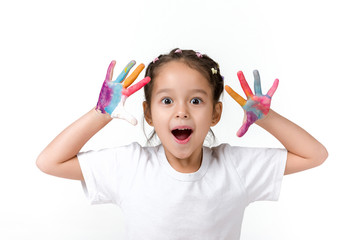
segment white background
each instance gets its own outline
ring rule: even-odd
[[[155,0],[121,1],[68,1],[13,0],[0,2],[0,99],[1,104],[0,213],[0,239],[118,239],[123,230],[124,220],[120,209],[113,205],[90,206],[85,199],[79,182],[49,176],[39,171],[35,165],[36,156],[61,130],[92,108],[95,104],[110,60],[117,60],[114,77],[131,58],[147,64],[157,56],[174,48],[193,49],[209,55],[219,62],[226,83],[242,94],[235,72],[242,70],[252,86],[252,69],[259,69],[262,79],[263,91],[267,91],[275,78],[280,78],[280,85],[273,99],[272,108],[307,130],[326,146],[330,154],[328,160],[321,167],[284,177],[280,201],[254,203],[246,210],[241,239],[360,239],[359,226],[360,204],[359,187],[360,180],[359,133],[359,67],[360,45],[359,28],[360,16],[356,1],[309,0],[297,1],[288,0],[188,1]],[[242,123],[243,110],[225,93],[223,119],[214,129],[219,143],[228,142],[233,145],[268,147],[281,147],[277,140],[255,125],[243,138],[236,138],[235,133]],[[113,121],[85,145],[84,150],[116,146],[136,141],[145,144],[141,123],[136,128],[121,120]],[[128,100],[127,106],[138,119],[142,119],[143,94],[141,90]]]

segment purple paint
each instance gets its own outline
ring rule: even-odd
[[[111,101],[113,93],[113,89],[109,86],[107,81],[104,81],[102,88],[100,92],[99,99],[96,108],[96,110],[100,110],[102,112],[100,113],[106,114],[105,107],[109,105]]]
[[[242,137],[247,131],[251,124],[252,125],[257,119],[258,121],[258,117],[254,114],[256,113],[246,111],[246,118],[245,122],[238,131],[237,134],[238,137]]]

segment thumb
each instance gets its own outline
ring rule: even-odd
[[[136,124],[137,126],[137,121],[135,117],[134,117],[129,113],[126,111],[124,107],[119,105],[114,111],[111,115],[112,118],[116,118],[125,120],[129,122],[131,124],[135,126]]]
[[[119,114],[118,118],[123,119],[127,121],[131,124],[135,126],[136,124],[137,126],[137,122],[136,118],[131,115],[131,114],[124,110],[125,111],[122,111],[120,115]]]
[[[236,134],[238,137],[242,137],[248,130],[250,126],[251,125],[258,120],[257,116],[252,112],[250,112],[246,111],[244,116],[244,120],[242,125],[239,130],[238,130]]]
[[[127,98],[128,97],[123,95],[121,98],[121,102],[118,105],[114,110],[111,115],[112,118],[124,119],[130,123],[135,126],[137,124],[137,120],[131,114],[126,111],[124,105]]]

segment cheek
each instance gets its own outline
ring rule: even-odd
[[[168,121],[168,117],[169,117],[167,113],[163,111],[158,111],[160,110],[155,107],[152,107],[151,110],[151,117],[153,126],[156,128],[155,130],[160,127],[165,125],[164,124]]]
[[[197,122],[198,122],[200,127],[203,128],[210,128],[211,122],[212,124],[213,117],[213,113],[212,108],[210,109],[204,109],[203,111],[199,111],[195,117],[197,120],[198,118]]]

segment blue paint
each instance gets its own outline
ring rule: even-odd
[[[262,94],[261,83],[259,74],[258,70],[254,70],[253,72],[254,78],[254,87],[255,95],[260,96],[264,95]]]
[[[123,82],[127,75],[130,71],[130,70],[136,63],[133,59],[132,62],[131,60],[119,75],[114,82],[115,83],[119,83]]]
[[[111,83],[109,84],[112,90],[111,99],[111,100],[109,105],[105,107],[105,111],[111,115],[112,113],[119,103],[121,99],[122,91],[122,84],[116,83]]]

